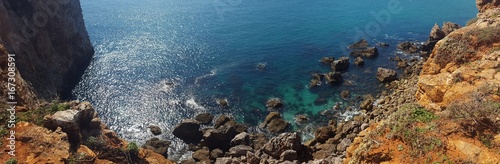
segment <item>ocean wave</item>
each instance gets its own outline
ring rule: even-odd
[[[217,75],[217,70],[219,69],[212,69],[210,72],[210,73],[200,76],[195,78],[195,82],[193,82],[197,85],[198,85],[200,80],[210,77]]]

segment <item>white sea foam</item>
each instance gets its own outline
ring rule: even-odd
[[[210,72],[210,73],[200,76],[195,78],[195,84],[199,84],[199,80],[210,77],[215,76],[217,74],[217,70],[219,69],[212,69]]]
[[[197,103],[193,98],[189,98],[191,99],[186,100],[185,105],[186,103],[186,106],[196,109],[205,110],[205,108]]]

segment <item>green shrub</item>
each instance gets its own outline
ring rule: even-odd
[[[11,158],[4,163],[6,164],[17,164],[17,160],[15,158]]]
[[[139,149],[135,142],[130,142],[127,146],[127,150],[132,153],[138,153],[139,151]]]

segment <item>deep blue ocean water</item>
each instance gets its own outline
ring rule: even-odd
[[[395,63],[389,61],[396,51],[396,43],[408,40],[425,41],[434,24],[450,21],[463,25],[477,13],[474,1],[458,0],[385,0],[381,1],[363,0],[340,1],[334,0],[301,1],[296,0],[165,0],[81,0],[86,26],[96,52],[92,64],[73,93],[75,98],[92,102],[103,120],[122,137],[141,143],[154,136],[146,129],[150,125],[159,125],[164,131],[161,138],[173,140],[176,148],[181,149],[182,145],[171,133],[174,126],[182,120],[203,112],[232,115],[241,122],[254,127],[269,113],[264,102],[273,96],[285,100],[285,107],[279,111],[292,123],[296,114],[304,114],[310,117],[312,123],[305,125],[313,128],[314,124],[328,119],[319,112],[331,108],[336,102],[342,102],[343,106],[356,105],[340,100],[339,93],[343,90],[350,90],[353,96],[379,92],[384,87],[375,79],[376,67],[395,68]],[[307,88],[313,72],[329,72],[329,67],[318,62],[323,56],[348,56],[347,45],[365,37],[372,45],[380,41],[391,44],[388,48],[379,48],[380,55],[374,59],[365,59],[366,64],[363,68],[351,65],[348,71],[343,73],[345,80],[344,85],[338,86],[323,85],[314,89]],[[228,98],[229,108],[221,108],[215,103],[218,98]],[[320,97],[327,100],[326,104],[313,104]],[[266,68],[262,70],[255,68],[258,63],[266,63]],[[307,131],[306,127],[294,125],[295,130]]]

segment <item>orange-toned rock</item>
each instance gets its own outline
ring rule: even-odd
[[[496,8],[500,7],[500,0],[476,0],[476,4],[479,11],[479,12],[483,12],[487,10],[487,9]]]

